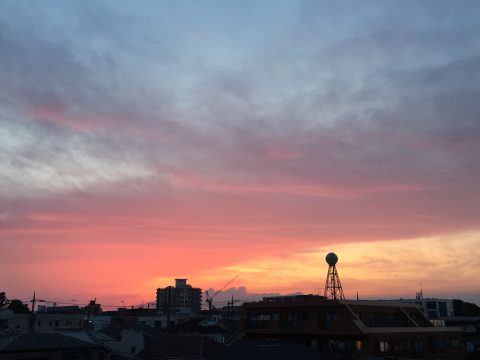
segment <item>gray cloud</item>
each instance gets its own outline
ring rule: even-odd
[[[312,225],[343,221],[346,229],[328,229],[322,234],[341,238],[360,229],[375,238],[413,236],[431,231],[448,231],[478,227],[477,217],[479,161],[478,82],[478,21],[470,16],[473,3],[452,13],[451,5],[437,5],[432,13],[422,5],[409,12],[413,18],[396,15],[397,5],[389,5],[374,13],[362,5],[358,16],[353,16],[351,5],[333,5],[304,2],[278,34],[273,23],[258,40],[251,40],[245,27],[252,22],[260,30],[261,24],[242,16],[245,26],[232,27],[224,34],[216,33],[217,27],[229,19],[219,16],[209,28],[198,19],[188,28],[194,14],[154,7],[149,11],[129,11],[129,7],[89,2],[58,6],[56,15],[38,5],[31,11],[47,21],[41,23],[25,9],[11,4],[9,16],[0,17],[0,71],[3,83],[0,91],[2,131],[3,198],[30,197],[41,189],[46,198],[33,205],[18,200],[15,206],[19,214],[41,209],[87,213],[90,207],[102,210],[102,203],[124,204],[124,196],[130,196],[131,209],[147,209],[155,214],[168,214],[168,206],[178,207],[189,221],[207,221],[197,204],[190,209],[185,193],[192,193],[231,221],[240,214],[253,213],[248,221],[267,218],[273,224],[276,216],[294,219],[306,226],[301,235],[312,239],[320,231]],[[388,232],[380,225],[366,226],[380,219],[391,224]],[[58,205],[58,196],[67,196],[72,204]],[[144,205],[151,198],[162,205]],[[174,14],[179,19],[169,22],[168,15]],[[327,18],[339,27],[329,28]],[[86,198],[84,191],[99,197]],[[222,205],[226,201],[238,208]]]

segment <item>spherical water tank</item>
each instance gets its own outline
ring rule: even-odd
[[[332,252],[327,254],[325,259],[329,266],[334,266],[338,261],[338,256],[334,253]]]

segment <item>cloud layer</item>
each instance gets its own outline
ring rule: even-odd
[[[152,280],[192,274],[203,288],[219,287],[223,276],[200,277],[206,270],[259,261],[266,255],[286,259],[313,247],[389,241],[398,245],[409,239],[436,246],[430,239],[447,235],[452,242],[479,231],[480,116],[480,40],[477,2],[404,4],[371,4],[292,1],[270,4],[251,2],[168,4],[146,3],[135,9],[127,2],[70,2],[22,3],[6,1],[0,19],[0,260],[9,267],[0,280],[25,296],[42,279],[61,268],[57,282],[87,289],[87,274],[103,273],[93,292],[134,294],[138,298],[153,291]],[[309,291],[305,286],[296,290],[279,279],[272,279],[273,286],[256,292]],[[473,235],[461,246],[475,250],[480,241]],[[17,284],[10,283],[5,273],[19,273]],[[365,294],[374,294],[374,277],[365,288]],[[463,278],[462,292],[468,293],[468,277]],[[128,279],[108,288],[104,284],[116,284],[116,275]],[[358,247],[359,258],[369,249]],[[303,272],[290,269],[294,278]],[[129,259],[130,254],[147,260]]]

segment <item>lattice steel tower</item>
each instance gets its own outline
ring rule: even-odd
[[[336,264],[338,261],[338,256],[334,253],[328,253],[326,257],[326,261],[329,266],[324,292],[324,296],[329,299],[336,300],[345,300],[343,290],[338,273],[336,268]]]

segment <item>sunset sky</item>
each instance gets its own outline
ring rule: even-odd
[[[133,305],[154,300],[156,288],[174,284],[174,278],[185,277],[195,287],[217,289],[238,275],[225,295],[249,300],[265,294],[322,293],[327,272],[326,253],[334,250],[339,256],[338,270],[348,298],[400,298],[412,298],[422,286],[425,296],[459,298],[480,303],[480,2],[476,1],[152,1],[31,1],[3,0],[0,13],[0,289],[9,297],[28,300],[35,290],[40,298],[79,305],[96,297],[100,303]]]

